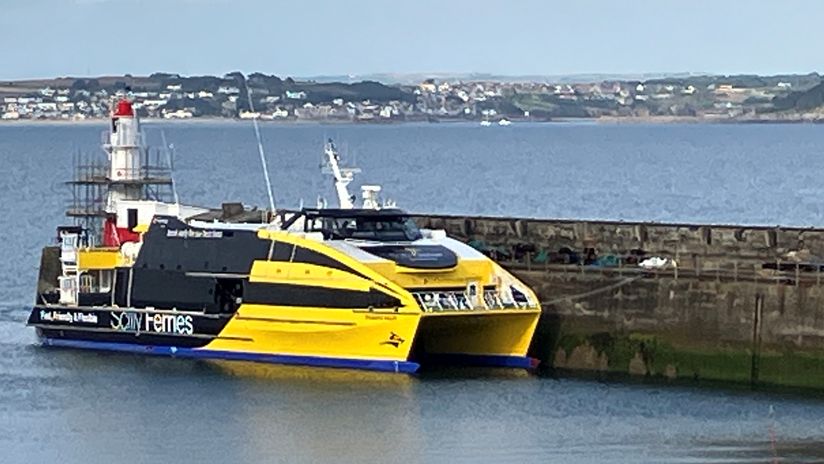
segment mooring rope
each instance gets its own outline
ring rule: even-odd
[[[637,276],[635,277],[627,278],[615,283],[587,292],[575,295],[571,295],[547,301],[542,301],[541,306],[551,305],[565,301],[571,302],[577,300],[583,299],[591,296],[610,291],[638,280],[645,276]]]

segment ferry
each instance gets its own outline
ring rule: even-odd
[[[115,104],[103,147],[108,157],[99,163],[79,161],[72,181],[74,201],[67,214],[75,224],[57,228],[56,244],[43,248],[35,303],[28,319],[43,346],[74,348],[204,359],[251,361],[412,373],[429,363],[530,368],[536,363],[526,354],[540,315],[540,305],[533,290],[480,252],[438,230],[420,229],[408,213],[378,198],[379,186],[363,186],[360,205],[347,189],[354,171],[341,168],[337,151],[331,141],[325,145],[326,164],[334,178],[338,207],[299,208],[294,210],[256,209],[229,202],[216,209],[180,204],[175,189],[167,148],[157,151],[153,162],[131,102],[125,97]]]

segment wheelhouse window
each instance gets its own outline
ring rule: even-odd
[[[326,238],[339,239],[370,240],[383,242],[390,241],[413,241],[422,238],[421,233],[414,221],[407,216],[369,215],[364,216],[338,217],[317,217],[307,220],[307,231],[322,232]]]

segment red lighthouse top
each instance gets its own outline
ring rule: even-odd
[[[131,102],[125,99],[121,99],[117,104],[116,109],[114,116],[134,116],[133,108]]]

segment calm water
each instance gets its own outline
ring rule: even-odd
[[[0,125],[0,222],[0,463],[33,462],[440,462],[773,462],[824,462],[824,401],[745,392],[542,378],[504,371],[437,371],[414,377],[291,367],[205,363],[36,348],[33,332],[23,326],[34,290],[40,246],[50,240],[62,218],[67,192],[61,184],[70,175],[72,149],[96,151],[102,125]],[[514,125],[508,128],[446,125],[394,126],[262,126],[277,198],[282,205],[314,204],[319,192],[331,197],[329,182],[317,173],[323,138],[336,137],[346,157],[364,169],[359,181],[383,184],[388,195],[410,210],[423,212],[765,224],[824,225],[824,126],[676,126]],[[177,148],[177,186],[184,202],[214,205],[229,199],[264,205],[266,197],[251,126],[236,123],[147,125],[150,139],[157,140],[160,126]]]

